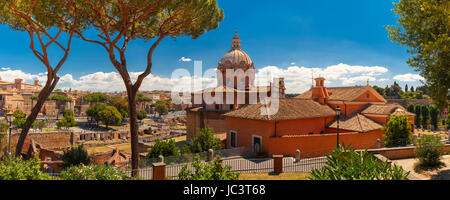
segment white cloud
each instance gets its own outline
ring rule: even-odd
[[[312,83],[312,72],[314,78],[322,76],[326,79],[325,86],[339,86],[366,85],[366,81],[369,80],[371,85],[376,84],[387,84],[393,77],[386,77],[388,69],[381,66],[364,66],[350,65],[342,64],[333,65],[323,68],[310,68],[302,66],[291,66],[287,68],[281,68],[277,66],[268,66],[261,68],[256,71],[256,85],[262,86],[267,85],[276,77],[285,77],[286,93],[301,93],[309,89]],[[69,74],[62,75],[57,87],[64,89],[72,88],[72,90],[99,91],[106,91],[110,92],[117,91],[124,91],[125,89],[123,81],[119,73],[114,72],[97,72],[89,74],[76,78]],[[189,87],[192,82],[203,84],[201,88],[213,87],[217,85],[216,77],[212,76],[205,78],[187,75],[181,75],[176,78],[164,77],[151,74],[143,81],[140,91],[153,90],[171,90],[176,86],[182,85]],[[42,85],[46,80],[46,73],[33,74],[24,72],[20,70],[15,70],[8,68],[0,68],[0,76],[6,81],[14,81],[15,78],[22,78],[25,82],[32,83],[34,79],[39,79]],[[423,78],[415,74],[396,75],[393,79],[403,81],[412,81],[423,80]],[[133,83],[141,72],[129,72]]]
[[[187,62],[189,62],[193,60],[191,58],[182,57],[178,60],[180,61]]]
[[[285,77],[286,93],[301,93],[309,89],[313,81],[311,77],[315,78],[321,76],[327,79],[325,85],[330,86],[353,85],[357,84],[361,85],[365,85],[368,81],[373,82],[377,80],[376,77],[387,73],[389,69],[379,66],[358,66],[343,64],[341,63],[336,65],[332,65],[325,68],[311,68],[295,66],[288,67],[287,69],[283,69],[276,66],[268,66],[257,70],[256,78],[257,78],[256,85],[267,85],[275,77]]]
[[[297,64],[294,62],[289,63],[292,65],[293,65]]]
[[[407,74],[403,74],[394,76],[394,78],[393,79],[404,82],[410,82],[423,81],[424,79],[423,77],[418,74],[414,74],[408,73]]]

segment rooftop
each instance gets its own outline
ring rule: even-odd
[[[267,121],[275,121],[290,120],[312,118],[327,117],[335,115],[335,111],[327,105],[322,105],[317,102],[312,100],[296,99],[288,99],[280,98],[279,101],[278,110],[275,114],[269,115],[263,115],[261,111],[270,111],[270,106],[262,103],[248,105],[236,110],[226,113],[225,116],[238,118],[258,120]]]
[[[384,126],[360,114],[356,114],[354,115],[349,117],[341,120],[339,122],[339,128],[345,130],[351,131],[362,132],[362,133],[380,129]],[[335,121],[328,125],[328,128],[337,128],[337,121]]]

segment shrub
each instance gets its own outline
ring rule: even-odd
[[[108,128],[108,125],[120,125],[118,124],[122,123],[122,116],[118,110],[113,106],[107,106],[106,108],[98,113],[101,122],[102,121]]]
[[[144,110],[138,110],[137,113],[137,119],[141,121],[142,120],[146,118],[147,116],[147,112]]]
[[[411,139],[410,136],[412,133],[411,127],[409,123],[408,119],[406,115],[394,115],[388,117],[388,121],[386,125],[383,127],[384,132],[383,138],[385,145],[385,146],[389,147],[398,146],[404,146],[411,143]]]
[[[189,170],[187,164],[182,168],[178,175],[180,180],[237,180],[239,177],[239,173],[231,171],[231,165],[224,166],[222,165],[220,156],[213,161],[206,163],[202,163],[199,156],[197,155],[194,162],[192,163],[193,171]]]
[[[220,139],[215,137],[213,129],[209,127],[205,127],[207,128],[203,128],[197,133],[196,133],[190,144],[190,149],[192,153],[197,153],[202,152],[210,150],[208,149],[218,150],[221,148],[221,144]]]
[[[402,168],[394,164],[390,166],[386,161],[381,162],[366,150],[364,151],[358,152],[343,145],[343,149],[336,148],[333,153],[326,156],[327,160],[326,165],[320,169],[316,169],[312,171],[310,179],[315,180],[405,180],[409,174],[409,172],[404,172]]]
[[[428,125],[430,122],[429,123],[430,117],[430,109],[428,105],[427,104],[423,104],[421,108],[421,118],[422,122],[421,122],[423,130],[424,129],[426,129]]]
[[[422,120],[420,119],[422,118],[421,115],[421,107],[423,107],[419,104],[416,104],[415,107],[414,111],[415,111],[414,113],[416,114],[415,119],[415,121],[414,122],[416,127],[420,127],[421,125]]]
[[[23,128],[24,125],[26,121],[26,115],[23,111],[19,110],[15,110],[13,116],[14,114],[14,119],[12,123],[19,128]]]
[[[116,168],[112,166],[100,165],[80,165],[76,166],[73,166],[68,168],[61,172],[61,179],[66,180],[127,180],[128,178],[127,174],[123,171],[120,169]]]
[[[21,159],[13,156],[4,156],[0,161],[0,180],[49,180],[52,178],[47,174],[46,174],[41,171],[39,158],[33,158],[27,161]]]
[[[152,158],[157,158],[160,156],[158,155],[163,155],[164,157],[171,156],[176,156],[180,155],[180,151],[178,147],[176,146],[174,138],[167,141],[161,141],[158,139],[157,139],[152,147],[150,151],[147,155],[147,159]]]
[[[437,130],[438,128],[439,115],[439,111],[437,107],[436,106],[432,106],[430,112],[430,122],[433,127],[433,130]]]
[[[443,165],[443,164],[440,160],[440,156],[442,155],[444,144],[440,142],[440,137],[438,136],[429,135],[425,135],[420,137],[417,141],[415,152],[416,156],[419,160],[419,163],[415,166],[415,170],[417,171],[421,171],[423,169],[428,169],[437,168]]]
[[[77,147],[76,147],[64,152],[62,159],[64,163],[63,166],[63,168],[71,167],[71,166],[83,164],[84,165],[89,165],[91,162],[91,157],[89,156],[87,151],[81,145]]]

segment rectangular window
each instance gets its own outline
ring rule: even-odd
[[[237,133],[234,131],[230,131],[230,148],[236,148],[237,146]]]

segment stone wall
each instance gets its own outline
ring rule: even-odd
[[[197,132],[202,128],[203,128],[203,123],[213,129],[216,134],[222,133],[226,133],[226,123],[224,115],[223,117],[224,112],[215,112],[207,111],[209,112],[195,111],[191,111],[187,110],[186,114],[186,118],[187,138],[188,140],[192,139]]]
[[[32,139],[38,144],[39,144],[41,148],[51,150],[63,150],[71,147],[72,146],[73,138],[73,134],[70,132],[50,132],[48,133],[29,133],[26,138],[22,151],[22,153],[27,153]],[[12,148],[15,148],[20,134],[16,133],[12,135]]]
[[[367,150],[371,153],[376,154],[380,154],[387,158],[392,160],[396,159],[411,158],[415,157],[415,150],[416,146],[409,146],[405,147],[387,148],[373,149]],[[450,152],[450,144],[446,144],[443,151],[446,153]]]

